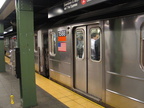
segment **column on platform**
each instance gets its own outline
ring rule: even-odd
[[[17,26],[17,30],[18,46],[20,50],[20,65],[21,71],[20,86],[21,96],[23,108],[28,108],[37,105],[36,92],[35,76],[34,65],[34,30],[34,23],[33,8],[33,4],[32,0],[16,0],[16,16]]]

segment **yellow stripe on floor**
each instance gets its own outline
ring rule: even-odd
[[[5,62],[10,65],[10,59],[9,58],[5,56]]]
[[[103,108],[105,107],[101,106],[100,105],[93,102],[84,97],[83,97],[68,89],[48,79],[36,73],[35,76],[36,74],[36,84],[44,90],[50,94],[54,97],[58,99],[60,101],[67,106],[71,108]]]

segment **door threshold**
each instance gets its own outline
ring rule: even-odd
[[[87,93],[75,88],[73,88],[73,92],[74,91],[79,94],[95,102],[100,104],[101,102],[102,104],[102,99],[95,97],[89,94],[87,94]]]

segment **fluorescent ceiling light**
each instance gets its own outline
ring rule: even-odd
[[[57,9],[57,13],[61,14],[62,12],[63,14],[63,10],[61,9]]]
[[[1,8],[5,2],[7,0],[0,0],[0,10]]]

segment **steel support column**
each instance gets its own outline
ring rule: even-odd
[[[4,30],[4,26],[0,21],[0,72],[5,72],[5,66],[4,53],[4,39],[3,34]]]
[[[34,26],[33,21],[34,23],[33,10],[33,4],[32,0],[15,0],[16,2],[16,13],[17,25],[17,29],[18,45],[20,49],[20,65],[21,69],[20,88],[23,108],[29,108],[29,107],[37,105],[36,92],[35,76],[34,65]]]

